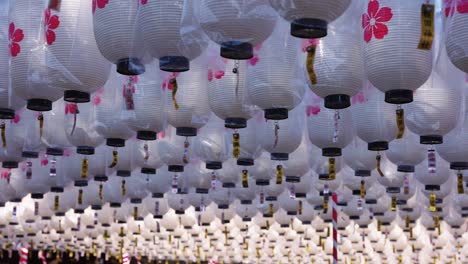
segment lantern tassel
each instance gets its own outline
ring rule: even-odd
[[[404,109],[402,109],[399,107],[396,111],[396,120],[398,131],[397,135],[397,139],[401,139],[403,137],[405,130],[404,112]]]
[[[54,211],[58,211],[59,210],[59,206],[60,202],[59,197],[57,194],[54,198]]]
[[[365,185],[365,181],[363,180],[361,180],[360,185],[360,196],[363,200],[364,199],[366,194]]]
[[[436,202],[437,198],[436,194],[432,193],[430,195],[430,206],[429,208],[430,212],[436,212],[437,208],[436,207]]]
[[[240,156],[240,137],[239,133],[235,132],[234,134],[233,132],[233,150],[232,154],[234,158],[239,158]]]
[[[77,201],[78,199],[78,204],[81,205],[83,204],[83,190],[81,189],[79,189],[78,193],[78,197]]]
[[[88,175],[88,170],[89,162],[87,158],[85,158],[82,160],[81,167],[81,177],[82,179],[86,179]]]
[[[302,200],[299,200],[298,203],[298,214],[301,215],[302,215],[303,207]]]
[[[457,175],[457,184],[458,194],[464,194],[464,188],[463,179],[463,175],[460,171]]]
[[[4,121],[2,121],[2,123],[0,125],[1,134],[2,142],[2,147],[5,148],[6,148],[7,145],[6,140],[6,125]]]
[[[112,163],[107,167],[109,168],[115,168],[113,167],[117,166],[118,162],[118,152],[119,151],[115,150],[112,152],[113,160],[112,158]]]
[[[43,115],[44,114],[40,113],[37,118],[37,119],[39,122],[39,130],[40,138],[42,138],[43,133],[44,119]]]
[[[335,180],[336,178],[336,163],[335,158],[330,158],[328,159],[329,163],[329,175],[328,179],[331,180]]]
[[[247,188],[249,187],[248,182],[248,171],[244,169],[243,171],[242,169],[242,186],[243,188]]]
[[[421,10],[421,33],[420,40],[418,45],[418,49],[427,50],[431,50],[434,38],[434,20],[435,6],[432,4],[427,3],[422,5]]]
[[[377,165],[377,171],[381,177],[384,177],[384,174],[381,169],[381,156],[379,153],[376,157]]]
[[[172,97],[173,105],[175,109],[175,110],[179,110],[179,106],[177,102],[176,98],[178,87],[177,81],[176,77],[174,77],[170,79],[170,83],[172,86]]]
[[[307,47],[307,53],[306,66],[308,75],[310,80],[313,85],[317,84],[317,76],[314,69],[314,64],[316,51],[316,47],[315,45],[311,45]]]
[[[276,184],[278,185],[282,184],[283,174],[283,169],[282,165],[277,165],[276,168]]]
[[[126,194],[126,181],[124,180],[122,180],[121,185],[121,192],[122,196],[125,196]]]

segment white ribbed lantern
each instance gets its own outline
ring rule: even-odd
[[[218,57],[217,53],[216,56],[210,56],[208,75],[208,96],[210,107],[214,114],[225,121],[225,126],[228,128],[245,128],[247,125],[247,121],[255,114],[255,107],[250,104],[246,97],[247,81],[246,83],[247,67],[248,61],[227,60]]]
[[[228,151],[229,147],[225,138],[224,130],[223,121],[215,116],[212,116],[209,123],[201,129],[197,137],[193,141],[193,150],[195,155],[206,163],[206,169],[218,169],[222,167],[222,163],[228,158]]]
[[[344,13],[350,4],[352,0],[331,0],[333,1],[325,0],[313,1],[303,0],[270,0],[272,7],[277,10],[282,17],[291,23],[291,35],[297,37],[310,39],[323,37],[327,35],[327,25]]]
[[[388,149],[388,143],[397,137],[397,131],[398,133],[395,116],[395,109],[397,108],[384,102],[384,94],[375,89],[370,84],[363,93],[360,102],[352,106],[353,120],[357,136],[368,143],[368,149],[374,151],[379,151]]]
[[[455,129],[448,133],[444,140],[444,144],[437,145],[436,149],[439,155],[445,160],[450,163],[450,168],[456,170],[464,170],[468,169],[468,123],[466,119]]]
[[[286,181],[288,181],[288,177],[301,177],[305,175],[309,170],[309,162],[308,164],[309,156],[309,150],[307,141],[304,137],[300,145],[295,151],[290,154],[290,159],[282,163],[283,167],[283,173],[286,177]]]
[[[414,102],[408,106],[408,114],[406,115],[407,125],[411,131],[420,136],[420,143],[425,144],[441,144],[443,141],[443,136],[456,127],[460,115],[462,98],[459,86],[462,80],[458,74],[451,74],[446,69],[447,66],[439,66],[438,70],[433,72],[432,76],[429,79],[422,87],[418,89],[414,96]],[[442,56],[440,63],[447,59]]]
[[[199,129],[208,122],[210,115],[207,93],[207,71],[205,58],[201,57],[194,61],[190,71],[181,73],[162,73],[163,80],[162,89],[166,91],[168,123],[177,129],[177,135],[182,136],[196,136],[198,127]],[[172,83],[173,79],[178,83],[176,88]]]
[[[364,54],[365,67],[370,81],[375,87],[385,93],[385,101],[391,103],[398,104],[402,104],[411,102],[413,98],[413,91],[419,88],[429,78],[432,68],[432,61],[433,55],[431,49],[432,45],[428,47],[430,49],[418,49],[421,37],[421,6],[427,2],[425,0],[403,1],[381,0],[377,1],[373,0],[369,0],[362,17]]]
[[[63,100],[59,100],[53,103],[53,109],[50,111],[43,114],[44,124],[42,131],[42,135],[41,139],[47,147],[47,155],[59,156],[63,155],[63,150],[72,146],[69,141],[66,132],[65,125],[65,117],[66,111],[63,110],[68,106]],[[67,108],[70,109],[70,107]]]
[[[194,59],[199,56],[207,45],[204,34],[198,23],[198,19],[195,15],[195,9],[199,8],[197,1],[189,0],[158,0],[142,2],[139,8],[138,21],[138,25],[143,35],[144,40],[151,55],[159,60],[161,70],[172,72],[180,72],[189,70],[189,61]]]
[[[48,67],[46,59],[46,47],[44,25],[44,19],[45,1],[41,0],[25,0],[21,1],[15,1],[11,8],[9,30],[11,38],[10,53],[10,63],[11,83],[13,91],[20,97],[28,101],[28,108],[35,111],[49,111],[52,107],[52,102],[58,100],[63,94],[60,88],[49,86],[49,74],[53,74],[56,69]]]
[[[186,148],[185,146],[190,146],[190,140],[176,135],[176,129],[169,127],[167,127],[165,138],[160,141],[160,145],[158,148],[158,154],[161,158],[164,163],[169,166],[169,171],[179,172],[183,172],[183,166],[189,162],[191,155],[191,148],[189,147]]]
[[[416,166],[415,174],[414,175],[415,179],[424,185],[426,190],[431,190],[433,189],[437,191],[443,183],[444,183],[450,178],[450,173],[449,164],[445,161],[436,153],[435,162],[435,173],[428,172],[428,165],[427,160]]]
[[[272,36],[262,44],[258,51],[256,63],[248,66],[247,78],[248,88],[248,93],[250,101],[265,111],[265,118],[275,120],[280,120],[288,118],[288,111],[292,110],[301,102],[305,92],[305,86],[300,74],[298,59],[299,44],[299,40],[291,38],[286,34],[284,25],[279,24]]]
[[[151,63],[146,66],[146,72],[137,77],[127,78],[123,88],[124,92],[129,92],[129,99],[124,98],[124,102],[131,102],[132,107],[124,107],[123,118],[131,129],[137,132],[137,138],[143,140],[155,140],[157,133],[162,131],[166,125],[166,120],[164,94],[160,88],[161,86],[161,80],[159,77],[159,71],[155,63]]]
[[[127,197],[126,188],[126,183],[125,178],[119,177],[115,177],[117,176],[114,175],[110,176],[108,181],[104,184],[103,191],[103,201],[110,204],[110,207],[117,208],[121,208],[122,204]]]
[[[468,57],[467,53],[468,49],[468,32],[466,26],[468,19],[467,3],[463,1],[445,1],[444,3],[445,11],[446,30],[446,35],[445,42],[447,53],[452,63],[459,69],[467,73],[468,73]]]
[[[145,57],[146,50],[144,44],[142,34],[136,25],[138,8],[140,1],[130,0],[123,0],[121,1],[93,1],[93,17],[94,33],[97,45],[102,55],[109,61],[117,65],[117,72],[126,75],[137,75],[143,73],[145,69],[144,65],[147,59]]]
[[[414,167],[423,161],[427,155],[425,155],[427,149],[419,143],[419,137],[410,131],[405,131],[403,138],[396,140],[392,141],[386,153],[387,158],[393,163],[398,166],[397,170],[401,172],[414,172]]]
[[[142,141],[137,143],[136,150],[136,154],[134,157],[134,161],[137,167],[141,167],[141,173],[149,175],[150,174],[154,174],[158,168],[160,168],[164,164],[161,158],[158,154],[158,150],[160,142],[156,141],[146,142]]]
[[[261,43],[270,36],[274,29],[277,19],[277,15],[268,2],[268,0],[254,0],[250,1],[234,0],[223,1],[222,3],[216,0],[202,0],[199,13],[200,25],[211,40],[221,45],[221,56],[230,59],[249,59],[253,57],[253,47]]]
[[[322,155],[328,157],[341,156],[341,150],[347,146],[353,139],[354,135],[354,131],[352,128],[353,121],[351,111],[346,109],[340,111],[323,108],[317,112],[319,113],[307,111],[307,125],[309,138],[312,144],[322,149]]]
[[[116,175],[122,177],[129,177],[136,168],[136,164],[135,159],[137,156],[139,151],[136,139],[129,139],[127,144],[118,151],[109,149],[108,147],[107,152],[107,159],[108,166],[116,170]],[[117,152],[117,160],[116,164],[113,164],[116,152]]]
[[[105,83],[109,75],[111,65],[100,53],[96,44],[93,28],[92,15],[92,4],[87,1],[70,1],[62,3],[59,11],[52,9],[46,9],[45,14],[45,21],[46,41],[49,53],[47,54],[49,62],[59,70],[50,76],[51,81],[50,85],[65,90],[64,101],[75,102],[89,102],[91,93],[102,87]],[[57,20],[58,22],[58,27],[54,27]],[[55,38],[51,36],[53,30]]]
[[[375,154],[369,151],[368,150],[367,143],[362,140],[358,137],[355,137],[353,141],[347,147],[343,149],[343,154],[344,160],[347,165],[354,170],[355,176],[359,176],[363,177],[370,176],[372,171],[377,165],[376,161]]]

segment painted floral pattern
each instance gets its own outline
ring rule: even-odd
[[[465,14],[463,13],[468,13],[468,0],[444,0],[445,12],[445,14],[447,17],[454,14],[455,9],[458,13]]]
[[[215,79],[220,79],[224,76],[225,72],[222,70],[215,70],[209,69],[208,72],[208,79],[210,82],[214,79],[217,78]]]
[[[21,48],[20,43],[24,38],[23,30],[19,28],[15,28],[15,25],[12,21],[9,26],[9,45],[10,53],[12,57],[16,57],[21,51]]]
[[[308,118],[309,117],[312,115],[317,115],[319,114],[321,110],[319,106],[308,105],[306,108],[306,113]]]
[[[46,41],[48,45],[52,45],[54,43],[56,39],[56,35],[54,31],[56,29],[59,27],[60,23],[59,17],[56,15],[51,15],[51,11],[48,7],[45,12],[45,19],[44,26]]]
[[[179,73],[172,73],[167,75],[162,84],[162,89],[165,90],[165,89],[172,90],[173,88],[173,87],[170,81],[171,79],[176,78],[181,74]]]
[[[78,112],[78,108],[77,104],[73,103],[67,103],[65,106],[65,113],[66,115],[71,114],[77,114]]]
[[[93,14],[95,13],[96,9],[97,8],[101,9],[105,8],[105,7],[109,2],[109,0],[93,0],[92,5],[92,10]],[[145,0],[141,0],[143,1]]]
[[[366,13],[362,15],[362,26],[364,30],[364,38],[365,42],[369,43],[373,37],[377,39],[383,39],[389,32],[388,28],[386,24],[388,22],[392,19],[393,15],[392,11],[390,7],[380,7],[378,0],[371,0],[368,5],[368,9]]]

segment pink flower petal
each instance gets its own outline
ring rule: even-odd
[[[376,0],[371,0],[368,4],[368,14],[370,18],[375,18],[377,13],[379,9],[379,2]]]
[[[382,7],[378,12],[375,18],[376,20],[376,22],[387,22],[391,20],[393,16],[393,14],[391,8],[387,7]]]
[[[388,28],[385,24],[381,23],[376,23],[372,30],[373,30],[373,33],[376,39],[383,39],[388,33]]]

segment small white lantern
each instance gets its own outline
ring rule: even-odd
[[[467,73],[468,73],[468,57],[467,53],[468,47],[468,36],[466,26],[467,21],[468,23],[468,14],[467,3],[464,1],[453,1],[444,1],[444,5],[446,28],[446,33],[445,44],[448,56],[453,64],[459,69]]]

